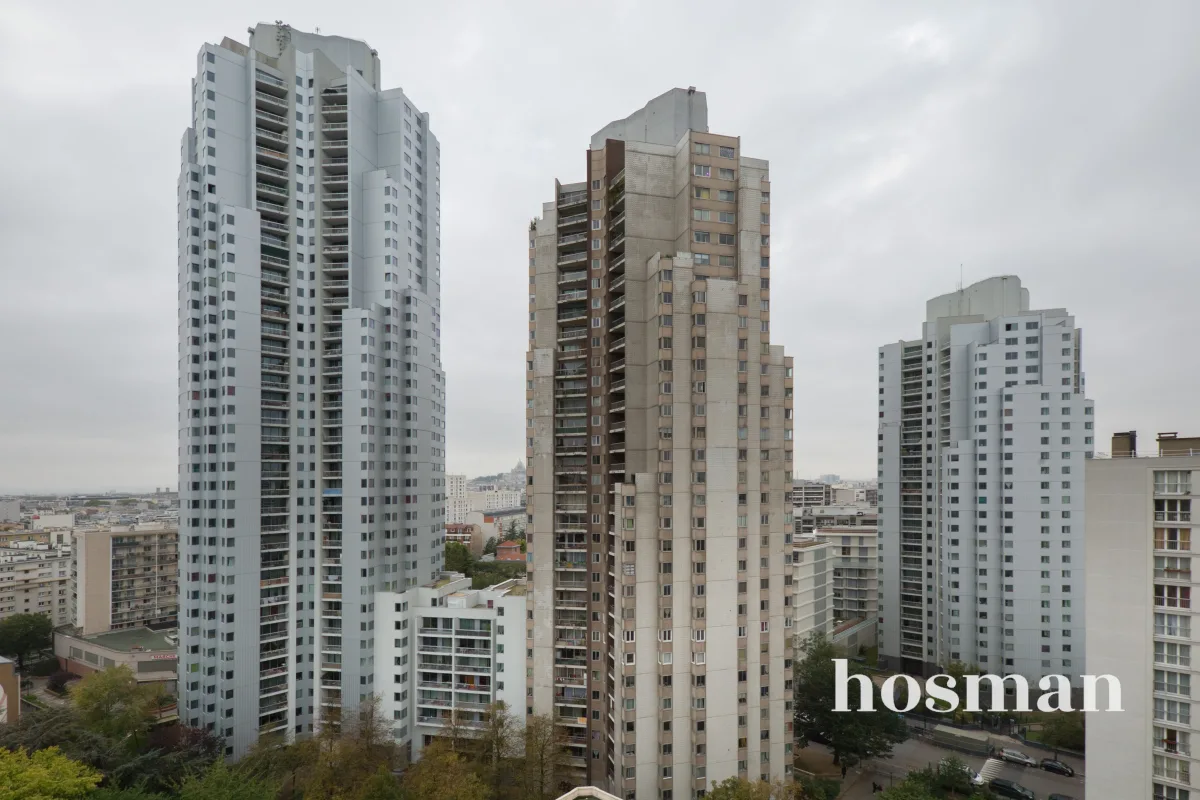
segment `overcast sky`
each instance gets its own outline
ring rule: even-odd
[[[796,360],[796,475],[874,476],[876,347],[919,335],[926,299],[968,282],[997,274],[1019,274],[1037,307],[1067,307],[1083,328],[1088,394],[1096,400],[1099,451],[1113,430],[1200,432],[1196,331],[1200,241],[1200,2],[811,3],[609,2],[598,4],[490,2],[88,2],[5,0],[0,5],[0,434],[0,491],[145,488],[176,482],[176,180],[196,53],[203,41],[247,40],[246,27],[281,16],[294,27],[365,39],[380,53],[385,87],[401,86],[429,113],[442,148],[443,358],[448,377],[449,471],[476,474],[507,470],[522,456],[527,224],[553,194],[553,179],[581,180],[590,134],[673,86],[706,91],[711,131],[742,136],[744,152],[771,161],[774,335]]]

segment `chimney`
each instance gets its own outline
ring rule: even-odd
[[[1137,457],[1137,435],[1136,431],[1130,431],[1126,432],[1117,432],[1112,435],[1111,454],[1113,458],[1132,457]]]

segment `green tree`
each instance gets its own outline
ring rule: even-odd
[[[0,620],[0,655],[16,658],[18,672],[24,673],[29,655],[51,649],[53,645],[53,625],[50,617],[42,614],[15,614]]]
[[[1085,748],[1085,716],[1083,712],[1077,711],[1066,711],[1039,713],[1038,718],[1042,725],[1041,734],[1042,742],[1050,747],[1083,752]]]
[[[406,770],[402,783],[403,796],[409,800],[487,800],[490,796],[486,784],[477,776],[463,757],[451,750],[448,743],[439,739],[424,749],[421,759]]]
[[[88,766],[67,758],[57,748],[51,747],[31,753],[24,750],[0,750],[0,800],[55,800],[84,797],[92,791],[102,778],[100,773]]]
[[[121,788],[104,787],[97,790],[87,796],[87,800],[169,800],[163,795],[155,792],[151,792],[139,787]]]
[[[155,719],[164,697],[161,684],[139,684],[135,675],[129,667],[122,665],[88,675],[72,688],[71,701],[85,726],[103,735],[119,740],[129,738],[135,746],[139,744]]]
[[[445,570],[469,575],[472,564],[472,559],[466,546],[457,542],[449,542],[445,544],[444,560]]]
[[[772,783],[760,780],[754,781],[734,777],[730,777],[714,786],[707,796],[715,800],[801,800],[806,796],[799,784],[779,781]]]
[[[399,782],[387,768],[381,766],[363,785],[361,789],[355,796],[355,800],[403,800],[403,793]]]
[[[559,778],[563,771],[567,752],[565,734],[549,715],[534,715],[527,718],[523,736],[524,748],[517,780],[522,790],[525,800],[537,800],[556,797],[559,793]]]
[[[498,542],[496,537],[492,536],[487,539],[482,552],[487,555],[495,555]]]
[[[185,779],[178,789],[178,800],[275,800],[277,792],[276,784],[265,780],[250,778],[231,769],[222,761],[217,761],[203,773],[192,775]]]
[[[874,711],[835,712],[835,670],[833,660],[836,656],[834,647],[824,635],[816,634],[804,644],[805,657],[796,663],[794,674],[796,721],[796,735],[806,742],[821,738],[828,739],[834,764],[852,764],[871,758],[891,756],[892,746],[907,739],[907,726],[900,716],[881,705],[879,687],[870,682]],[[857,701],[858,681],[854,681],[849,688],[852,703]],[[854,673],[854,665],[850,663],[850,672]]]

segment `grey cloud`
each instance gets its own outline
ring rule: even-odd
[[[288,4],[290,24],[367,39],[380,53],[386,85],[402,85],[431,115],[443,148],[443,356],[449,379],[449,469],[479,474],[508,468],[522,454],[526,302],[525,231],[558,178],[578,179],[590,133],[672,86],[695,85],[708,93],[712,130],[742,135],[746,153],[772,160],[775,336],[796,357],[797,475],[833,472],[866,478],[874,472],[874,370],[877,345],[919,333],[925,300],[968,281],[999,273],[1019,273],[1037,305],[1069,307],[1085,330],[1085,368],[1098,411],[1098,450],[1113,429],[1188,430],[1199,380],[1186,357],[1197,272],[1200,158],[1196,150],[1200,7],[1183,1],[1135,7],[1111,1],[1053,3],[759,3],[732,12],[728,3],[619,3],[604,18],[558,3],[461,3],[337,8],[311,1]],[[11,78],[0,92],[8,116],[0,134],[5,192],[0,197],[0,375],[0,489],[159,485],[175,476],[175,179],[194,55],[201,42],[244,37],[245,26],[278,16],[277,4],[219,2],[198,8],[127,1],[119,11],[78,2],[45,5],[18,0],[0,11],[0,71]]]

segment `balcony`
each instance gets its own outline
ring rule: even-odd
[[[286,91],[281,96],[261,91],[255,91],[256,106],[270,111],[280,115],[285,115],[288,110],[288,99]]]
[[[255,130],[255,134],[257,142],[274,143],[286,146],[290,143],[288,136],[271,131],[261,127],[256,126]]]
[[[347,192],[337,192],[335,193],[322,193],[321,199],[323,204],[329,208],[348,209],[349,195]]]
[[[322,168],[328,173],[344,173],[348,171],[349,158],[342,156],[327,157],[322,159],[321,164]]]
[[[588,197],[588,193],[585,189],[578,191],[562,193],[559,196],[557,206],[559,211],[586,205]]]
[[[562,217],[558,220],[557,227],[562,228],[571,227],[584,224],[587,222],[588,216],[585,212],[584,214],[578,214]]]
[[[348,122],[324,122],[321,127],[322,132],[326,139],[345,139],[348,135]]]

